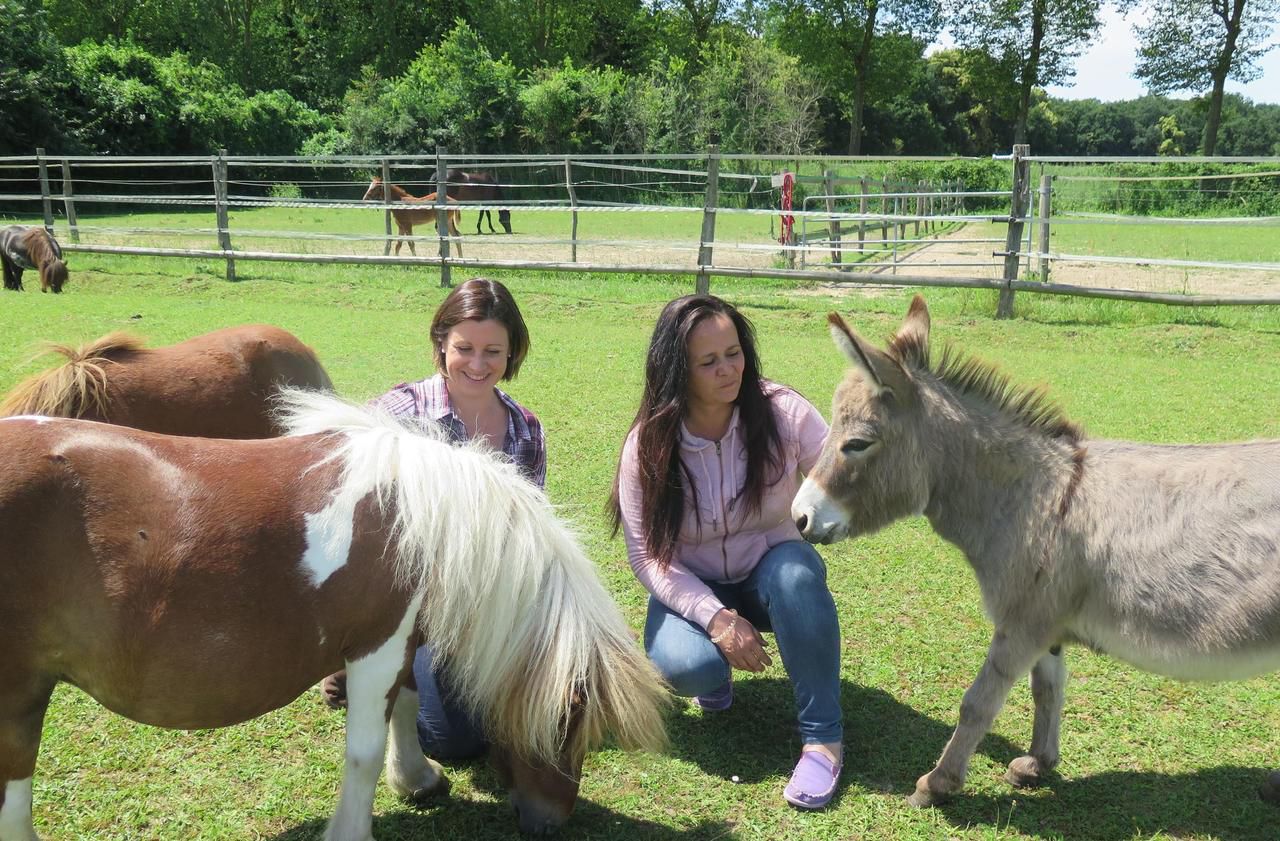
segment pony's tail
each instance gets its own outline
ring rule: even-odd
[[[43,351],[34,358],[58,354],[67,360],[62,365],[31,377],[18,384],[0,404],[0,417],[19,415],[39,415],[59,417],[81,417],[90,412],[104,418],[107,414],[107,378],[103,365],[115,361],[109,356],[143,350],[146,344],[137,336],[124,332],[114,332],[77,348],[64,344],[45,342]]]

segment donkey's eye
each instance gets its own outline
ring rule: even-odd
[[[869,439],[859,438],[852,438],[845,441],[841,447],[841,451],[847,455],[865,452],[874,445],[874,441]]]

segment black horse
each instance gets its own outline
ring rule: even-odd
[[[446,174],[446,195],[462,203],[473,202],[487,203],[500,202],[503,197],[502,188],[494,174],[488,172],[470,173],[455,169],[449,169]],[[489,233],[496,233],[492,223],[491,210],[481,208],[477,220],[477,234],[481,234],[481,221],[488,220]],[[507,234],[512,233],[509,210],[503,209],[498,211],[499,222]]]

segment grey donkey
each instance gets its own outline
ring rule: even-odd
[[[831,336],[853,365],[834,395],[831,432],[817,463],[798,493],[791,512],[803,537],[824,544],[875,531],[904,516],[924,514],[938,534],[961,549],[975,572],[994,634],[984,663],[961,703],[957,727],[933,770],[919,778],[909,803],[924,808],[962,789],[970,758],[1018,679],[1029,671],[1035,718],[1029,754],[1013,760],[1004,779],[1017,786],[1036,785],[1057,764],[1066,672],[1061,646],[1078,642],[1155,673],[1191,680],[1242,680],[1280,667],[1280,441],[1203,445],[1161,445],[1089,439],[1038,391],[1017,390],[992,367],[946,350],[936,365],[930,362],[928,309],[918,295],[885,352],[872,347],[832,313]],[[1259,790],[1264,799],[1280,803],[1280,772],[1272,772]]]

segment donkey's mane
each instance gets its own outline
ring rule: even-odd
[[[114,360],[110,357],[145,349],[145,341],[129,332],[116,331],[77,347],[67,344],[44,341],[42,351],[32,359],[58,354],[67,360],[64,364],[30,377],[18,384],[0,404],[0,417],[28,414],[62,417],[81,417],[92,409],[100,416],[107,416],[106,393],[107,378],[102,366]]]
[[[1025,425],[1052,438],[1064,438],[1075,445],[1084,437],[1081,428],[1067,417],[1061,407],[1051,399],[1044,387],[1023,388],[1014,385],[1009,378],[992,364],[964,354],[949,345],[944,346],[941,361],[932,366],[927,336],[912,332],[892,337],[888,346],[889,355],[905,367],[929,372],[959,394],[968,394],[990,403],[996,409],[1011,416]]]
[[[554,763],[571,732],[569,748],[580,752],[612,732],[624,746],[657,747],[663,743],[661,717],[655,713],[664,691],[591,563],[538,488],[523,478],[514,463],[480,443],[453,444],[436,424],[398,419],[379,409],[357,406],[321,393],[284,388],[277,404],[282,427],[291,435],[326,433],[335,436],[329,460],[340,460],[344,473],[334,496],[371,497],[390,518],[398,582],[424,598],[418,626],[436,650],[460,697],[478,716],[495,741],[542,760]],[[575,699],[582,704],[576,729],[567,729]]]

